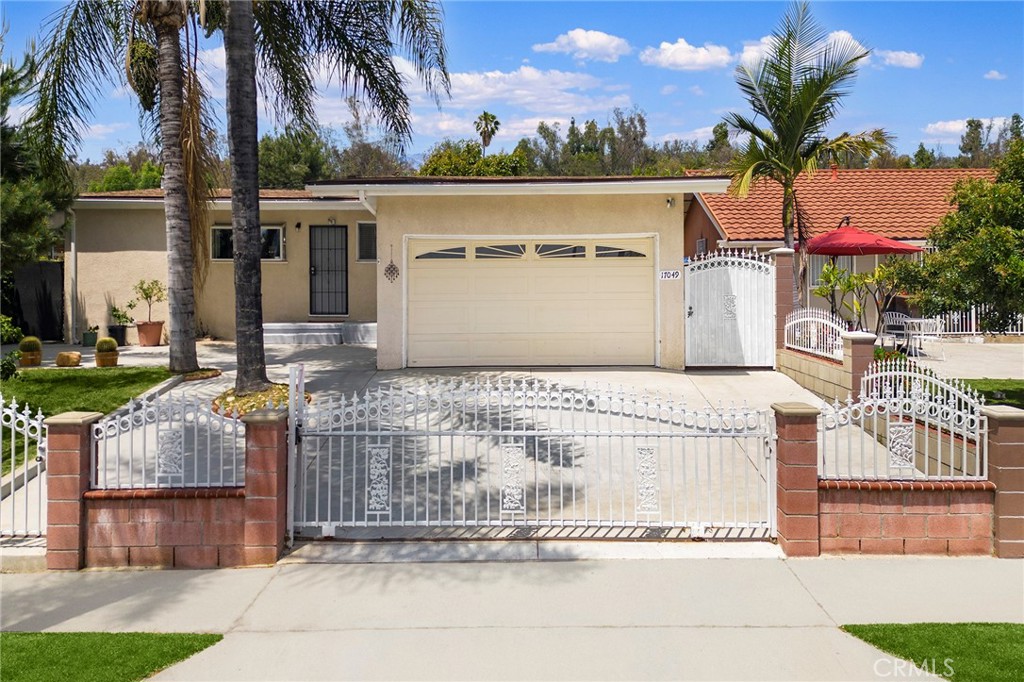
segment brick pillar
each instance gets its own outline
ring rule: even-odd
[[[48,428],[46,464],[47,474],[47,537],[46,566],[52,570],[78,570],[84,566],[86,536],[84,494],[90,487],[91,457],[91,426],[104,415],[94,412],[67,412],[44,420]]]
[[[805,403],[774,403],[771,408],[775,411],[777,430],[777,522],[779,543],[787,556],[818,556],[820,552],[819,531],[819,508],[817,442],[817,420],[820,410]]]
[[[844,347],[843,365],[844,369],[844,388],[848,390],[856,401],[860,395],[861,378],[874,358],[874,349],[877,336],[867,332],[847,332],[842,335]],[[848,380],[850,385],[845,385]]]
[[[984,407],[982,413],[988,418],[988,442],[989,480],[996,485],[994,513],[994,542],[996,555],[1005,558],[1024,558],[1024,410],[1002,405]]]
[[[244,551],[246,565],[262,565],[276,562],[284,548],[285,535],[288,531],[286,522],[288,498],[287,483],[288,447],[287,428],[287,413],[283,410],[264,410],[244,415],[242,419],[246,428],[246,455]]]
[[[776,349],[785,349],[785,327],[786,317],[793,309],[793,268],[795,267],[794,250],[787,248],[777,248],[769,251],[775,258],[776,279],[775,283],[776,291]]]

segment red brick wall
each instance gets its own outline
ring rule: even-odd
[[[988,482],[969,483],[955,482],[917,483],[821,481],[819,485],[819,521],[821,553],[984,555],[993,553],[993,523],[994,487]]]
[[[244,537],[245,491],[242,487],[200,490],[92,491],[85,493],[86,534],[85,565],[92,567],[144,566],[153,567],[200,568],[230,567],[245,565]]]

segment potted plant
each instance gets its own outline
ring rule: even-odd
[[[98,338],[98,326],[90,326],[87,330],[82,333],[82,341],[81,345],[87,347],[94,347]]]
[[[119,354],[117,350],[118,346],[117,342],[112,337],[103,337],[98,340],[95,347],[95,362],[97,367],[116,367]]]
[[[152,307],[153,303],[167,301],[167,288],[158,280],[140,280],[134,287],[134,291],[138,294],[139,298],[147,304],[147,322],[136,322],[140,346],[158,346],[161,342],[163,321],[152,321]]]
[[[108,333],[110,337],[114,339],[119,346],[126,345],[126,327],[132,325],[134,321],[130,313],[136,305],[136,301],[132,300],[125,304],[124,309],[112,304],[110,307],[110,315],[116,324],[108,325]]]
[[[18,349],[21,355],[19,361],[21,367],[28,367],[39,366],[42,360],[41,343],[40,339],[34,336],[25,336],[19,343]]]

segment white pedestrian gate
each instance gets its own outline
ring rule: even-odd
[[[350,529],[405,529],[414,536],[426,529],[512,529],[522,531],[574,528],[585,537],[592,529],[638,529],[646,536],[677,537],[687,528],[690,535],[760,538],[774,535],[775,470],[772,417],[768,412],[744,407],[692,410],[674,399],[609,388],[570,388],[535,380],[486,380],[473,382],[455,381],[411,387],[393,385],[306,407],[303,400],[290,401],[295,421],[293,529],[298,536],[333,537]],[[301,369],[292,372],[293,395],[302,395]],[[631,532],[603,537],[637,536]]]
[[[691,367],[772,367],[775,363],[775,270],[771,256],[755,252],[719,251],[696,257],[685,265],[686,344],[686,366]]]

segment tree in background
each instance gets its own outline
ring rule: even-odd
[[[923,143],[919,143],[919,145],[913,156],[913,166],[916,168],[930,168],[936,165],[936,153],[932,150],[928,150]]]
[[[126,163],[119,163],[108,168],[100,179],[90,183],[87,188],[89,192],[106,192],[161,188],[162,168],[150,161],[146,161],[136,172]]]
[[[10,104],[28,95],[35,85],[38,73],[37,62],[30,52],[17,66],[13,61],[3,64],[0,71],[0,183],[2,198],[0,202],[0,242],[2,275],[6,281],[16,268],[44,257],[64,239],[61,225],[51,225],[52,217],[69,206],[74,195],[68,167],[59,150],[44,150],[45,138],[39,133],[37,115],[33,110],[18,124],[10,119]]]
[[[339,173],[341,177],[384,177],[408,175],[412,173],[412,167],[400,155],[401,143],[391,135],[384,134],[379,140],[371,139],[371,129],[375,129],[372,113],[364,111],[355,98],[350,97],[347,101],[352,119],[342,127],[349,145],[339,154]]]
[[[838,162],[844,154],[857,153],[866,156],[889,148],[890,138],[881,128],[854,134],[845,133],[833,138],[827,136],[826,129],[835,117],[856,76],[858,66],[870,53],[851,39],[827,40],[827,33],[812,19],[808,3],[800,3],[791,8],[773,33],[766,53],[753,64],[741,63],[736,70],[736,82],[753,110],[754,117],[731,112],[724,119],[735,129],[750,136],[748,142],[727,168],[733,179],[730,191],[740,197],[746,196],[755,180],[777,182],[783,189],[781,219],[786,247],[792,248],[795,242],[804,240],[804,223],[795,187],[796,178],[803,173],[813,175],[821,162]],[[803,267],[794,268],[794,305],[800,307]]]
[[[288,128],[278,135],[265,134],[259,141],[258,149],[259,161],[259,186],[269,188],[284,188],[301,189],[309,182],[337,178],[340,174],[341,165],[340,160],[341,153],[330,137],[329,130],[316,130]]]
[[[995,164],[996,178],[994,182],[984,179],[966,178],[957,183],[951,198],[952,209],[932,231],[929,238],[936,251],[925,255],[923,263],[908,265],[903,277],[911,294],[911,302],[921,306],[924,314],[931,315],[978,306],[979,323],[984,330],[996,333],[1004,331],[1024,313],[1024,180],[1024,140],[1013,140],[1003,158]]]
[[[486,156],[486,149],[500,128],[500,122],[495,115],[490,113],[485,110],[475,121],[474,126],[481,139],[483,156]]]
[[[985,167],[988,163],[987,146],[992,127],[991,122],[987,127],[978,119],[971,118],[966,121],[966,130],[962,136],[959,147],[962,165],[966,167]]]
[[[527,160],[518,149],[509,154],[499,153],[484,157],[480,143],[472,140],[444,140],[431,149],[419,170],[419,175],[428,176],[484,177],[502,177],[524,175],[527,167]]]

